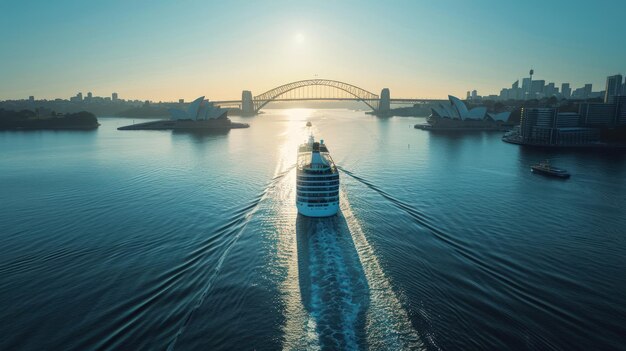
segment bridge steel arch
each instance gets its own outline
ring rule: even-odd
[[[339,81],[324,79],[312,79],[308,80],[304,80],[288,83],[275,88],[253,97],[255,114],[259,112],[258,111],[270,102],[276,99],[280,96],[292,90],[297,89],[302,87],[318,85],[332,87],[344,91],[353,96],[358,100],[363,102],[374,111],[378,111],[378,109],[380,98],[379,96],[368,91],[353,85]]]

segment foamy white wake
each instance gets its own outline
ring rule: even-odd
[[[369,347],[375,349],[400,350],[408,350],[425,349],[417,333],[412,326],[409,317],[392,288],[390,282],[384,273],[372,248],[368,242],[360,225],[353,213],[348,198],[342,190],[341,195],[341,210],[349,228],[365,275],[369,286],[370,304],[367,312],[366,331]]]
[[[356,350],[362,348],[381,350],[410,350],[423,349],[423,344],[412,326],[407,314],[384,273],[357,219],[353,213],[347,195],[341,191],[341,211],[339,216],[322,219],[308,219],[297,216],[294,200],[295,171],[269,193],[273,207],[278,210],[274,223],[277,230],[277,264],[284,273],[284,279],[281,283],[281,296],[285,315],[283,350],[308,350],[331,349]]]

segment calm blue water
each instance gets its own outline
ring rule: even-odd
[[[530,151],[501,142],[499,132],[462,135],[433,134],[411,128],[420,118],[380,119],[351,110],[269,110],[262,116],[246,119],[252,128],[219,134],[200,135],[153,131],[116,131],[131,120],[101,117],[102,126],[96,132],[0,132],[0,350],[168,349],[172,350],[281,349],[417,349],[436,350],[481,349],[624,349],[626,314],[626,155]],[[294,203],[296,146],[307,137],[306,120],[312,120],[314,133],[325,140],[341,172],[341,214],[333,219],[298,218]],[[565,182],[530,174],[529,165],[546,157],[574,174]]]

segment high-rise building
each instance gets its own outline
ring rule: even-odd
[[[29,96],[29,102],[34,102],[35,99],[34,96]]]
[[[114,92],[112,94],[112,101],[117,101],[118,99],[118,93]]]
[[[621,96],[622,80],[622,74],[616,74],[618,75],[608,76],[606,82],[606,87],[604,99],[604,103],[613,103],[616,96]]]
[[[467,91],[466,99],[469,100],[471,98],[471,94],[470,91]]]
[[[563,97],[564,98],[569,99],[571,96],[571,91],[570,84],[568,83],[562,83],[561,88],[561,93]]]
[[[510,99],[509,94],[510,96],[510,91],[514,90],[512,89],[502,88],[499,95],[499,99],[502,100],[506,100]]]
[[[589,98],[592,92],[592,84],[585,84],[583,90],[584,88],[584,98]]]
[[[544,94],[545,80],[533,80],[531,83],[531,93],[530,91],[531,98],[535,98],[540,97]]]
[[[184,99],[180,99],[178,100],[179,104],[183,104],[184,103]]]
[[[478,95],[477,92],[477,90],[472,90],[471,94],[471,98],[473,99],[477,99]]]
[[[83,99],[83,97],[82,92],[79,92],[76,96],[76,97],[78,101],[82,101]]]
[[[550,97],[556,95],[557,91],[557,88],[555,87],[555,83],[551,82],[544,87],[544,89],[543,93],[545,97]]]
[[[522,97],[524,100],[527,99],[530,94],[531,90],[531,78],[523,78],[522,83]]]
[[[514,89],[518,89],[519,87],[519,80],[517,80],[512,84],[511,88]]]
[[[555,108],[522,108],[520,123],[520,132],[523,140],[527,142],[552,143],[553,135],[553,128],[555,127],[557,111]]]

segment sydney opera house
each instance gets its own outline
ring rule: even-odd
[[[215,106],[203,96],[193,101],[186,110],[176,109],[169,109],[171,119],[137,124],[118,128],[120,130],[194,130],[198,131],[203,130],[225,130],[235,128],[246,128],[250,125],[243,123],[233,123],[227,116],[227,110]]]
[[[201,120],[222,119],[226,118],[227,110],[216,107],[202,96],[192,102],[186,110],[173,109],[169,109],[172,120]]]
[[[449,102],[441,103],[431,109],[432,113],[427,119],[428,125],[416,125],[415,128],[428,129],[476,129],[485,130],[500,129],[502,125],[507,123],[511,112],[492,113],[488,112],[486,107],[476,107],[469,109],[461,100],[456,97],[449,95]]]

